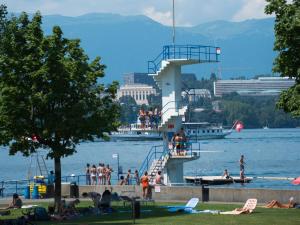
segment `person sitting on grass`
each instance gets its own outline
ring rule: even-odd
[[[292,196],[289,200],[290,201],[286,204],[283,204],[276,200],[273,200],[266,205],[265,207],[268,208],[294,208],[299,206],[294,202],[294,198]]]
[[[14,193],[16,194],[13,194],[13,199],[12,201],[6,209],[21,208],[23,204],[21,198],[17,195],[19,194]]]
[[[77,199],[70,201],[66,201],[65,204],[65,208],[69,213],[74,214],[76,211],[76,205],[80,203],[80,200],[78,199]]]

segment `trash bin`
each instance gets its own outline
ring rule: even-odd
[[[140,205],[140,201],[138,201],[134,199],[133,200],[133,208],[132,210],[133,214],[133,218],[136,219],[140,218],[140,213],[141,209]]]
[[[79,189],[77,184],[75,183],[77,182],[71,182],[70,185],[70,198],[79,198]]]
[[[207,186],[203,185],[202,186],[202,202],[207,201],[209,201],[209,188]]]
[[[46,194],[46,198],[53,198],[54,196],[54,185],[53,184],[49,184],[47,185]]]
[[[26,199],[30,199],[30,186],[29,185],[25,187],[24,192],[24,198]]]

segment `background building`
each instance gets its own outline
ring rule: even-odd
[[[279,95],[281,91],[285,90],[294,85],[296,80],[285,77],[261,77],[257,79],[245,80],[219,80],[214,83],[214,95],[217,97],[221,97],[224,95],[235,92],[240,95],[247,96],[270,96]]]
[[[132,84],[128,85],[129,84],[122,86],[118,89],[117,93],[117,97],[118,99],[122,97],[123,96],[129,96],[133,97],[138,105],[140,105],[144,104],[148,105],[148,102],[147,97],[150,95],[156,95],[156,89],[151,86],[143,84]]]
[[[154,80],[153,77],[148,75],[148,73],[131,72],[133,73],[128,73],[123,75],[124,85],[140,84],[144,84],[155,87],[154,86],[156,85]]]

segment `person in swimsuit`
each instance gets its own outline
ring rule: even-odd
[[[107,185],[111,185],[111,174],[113,171],[108,164],[106,167],[106,177]]]
[[[126,179],[126,185],[131,185],[132,183],[131,170],[129,169],[127,173],[126,177],[125,181]]]
[[[161,171],[158,171],[155,179],[155,184],[158,185],[162,185],[163,184],[162,181],[163,179],[161,178],[163,178],[161,174]]]
[[[95,165],[93,165],[90,172],[91,172],[91,185],[96,185],[96,184],[97,178],[96,180],[97,173],[97,169]]]
[[[97,168],[98,179],[98,183],[99,185],[103,184],[103,168],[102,163],[99,163],[99,166]]]
[[[85,171],[86,175],[86,185],[91,185],[91,180],[90,171],[91,167],[90,169],[90,165],[91,164],[87,163]]]
[[[142,189],[143,193],[143,197],[144,199],[148,197],[147,196],[149,185],[149,179],[147,171],[146,171],[142,177],[141,178]]]
[[[232,179],[229,174],[227,169],[225,169],[223,174],[222,177],[224,177],[226,179]]]
[[[135,170],[134,177],[137,185],[141,184],[140,183],[139,174],[138,170]]]
[[[292,197],[288,200],[290,201],[286,204],[283,204],[276,200],[273,200],[266,205],[265,207],[268,208],[295,208],[296,204],[297,205],[294,201],[294,198]]]
[[[245,164],[244,159],[244,155],[241,155],[241,157],[239,161],[240,167],[240,179],[244,179],[244,166]]]
[[[179,155],[180,155],[181,151],[181,144],[182,138],[181,138],[179,133],[177,133],[175,138],[175,142],[176,154]]]

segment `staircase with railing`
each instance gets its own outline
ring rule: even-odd
[[[182,101],[171,101],[167,103],[162,107],[161,114],[162,121],[158,128],[161,130],[163,130],[167,128],[167,125],[171,123],[175,118],[184,116],[188,108],[188,106],[183,104]],[[170,105],[171,104],[173,105]]]
[[[165,167],[169,160],[174,159],[182,159],[186,161],[194,160],[199,158],[200,156],[200,143],[198,142],[188,142],[184,143],[185,147],[180,150],[180,154],[177,154],[177,152],[175,149],[165,146],[161,145],[157,146],[153,146],[148,153],[141,166],[139,170],[139,174],[143,175],[146,170],[147,170],[150,181],[150,183],[154,183],[156,175],[158,171],[163,171]]]

